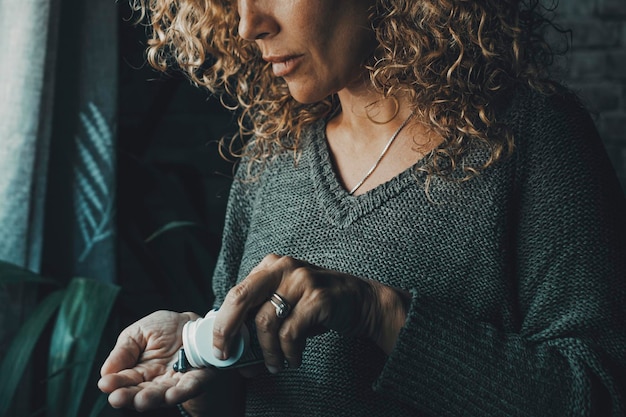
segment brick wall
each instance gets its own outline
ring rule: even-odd
[[[562,76],[566,85],[578,92],[591,112],[622,184],[622,188],[626,191],[626,0],[561,0],[556,10],[556,23],[572,30],[572,45],[565,57],[559,60],[559,66],[563,68]]]

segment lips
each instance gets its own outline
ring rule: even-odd
[[[268,62],[272,63],[272,69],[276,77],[284,77],[294,72],[300,63],[302,59],[302,55],[273,55],[271,56],[264,56],[263,59]]]

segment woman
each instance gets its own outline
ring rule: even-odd
[[[289,0],[154,0],[138,6],[150,15],[153,35],[148,54],[151,63],[162,70],[175,62],[198,84],[236,99],[229,103],[240,109],[241,134],[252,134],[231,191],[221,252],[214,276],[217,314],[213,336],[216,357],[229,358],[233,340],[246,316],[254,316],[266,370],[243,380],[238,373],[199,368],[182,374],[173,370],[184,324],[198,315],[190,313],[156,312],[125,329],[102,369],[100,386],[113,406],[145,409],[181,403],[181,412],[199,416],[226,413],[221,406],[245,403],[214,394],[229,383],[228,394],[245,393],[246,415],[453,416],[623,415],[626,333],[620,319],[625,313],[623,196],[590,118],[571,95],[545,78],[546,50],[536,32],[543,22],[536,1],[502,0]]]

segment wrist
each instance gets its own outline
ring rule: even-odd
[[[182,417],[199,417],[209,415],[209,410],[207,406],[200,406],[195,399],[184,402],[185,403],[180,403],[176,405]]]
[[[210,410],[211,406],[209,396],[205,393],[198,396],[183,402],[176,405],[182,417],[199,417],[209,415]]]
[[[207,370],[213,374],[202,388],[200,394],[180,403],[179,410],[181,406],[185,412],[192,417],[213,416],[243,416],[245,400],[244,394],[244,381],[242,376],[235,370],[226,370],[220,371],[212,370],[207,368]]]

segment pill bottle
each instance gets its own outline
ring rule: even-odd
[[[253,320],[249,320],[242,324],[239,334],[231,348],[230,357],[223,360],[218,358],[213,355],[213,327],[217,310],[212,310],[207,313],[205,317],[189,322],[184,325],[182,334],[184,353],[190,365],[195,368],[209,367],[210,366],[218,368],[237,368],[263,362],[263,356],[261,348],[256,337],[256,331]]]

